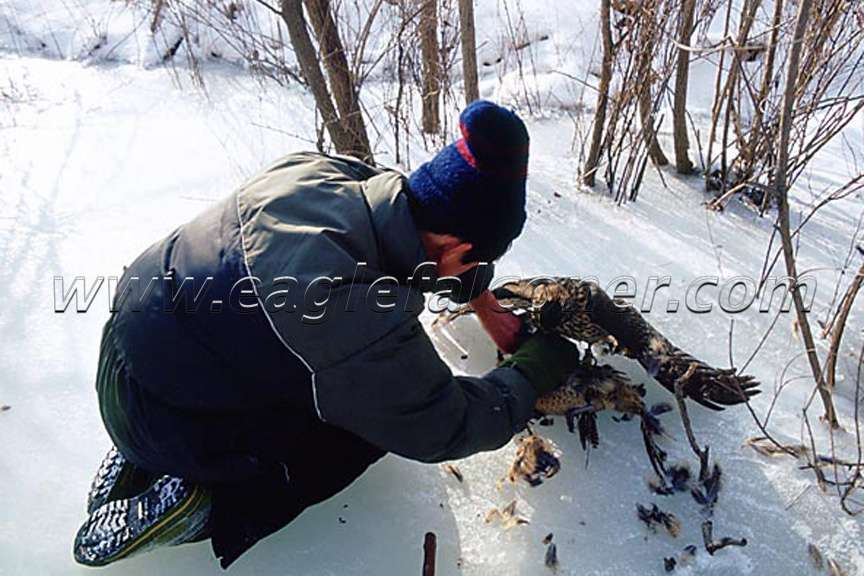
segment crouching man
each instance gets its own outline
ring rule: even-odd
[[[524,340],[519,319],[497,307],[488,287],[492,275],[490,263],[501,257],[523,228],[529,138],[525,126],[513,112],[481,100],[469,106],[460,117],[463,137],[407,177],[348,158],[309,153],[286,156],[221,202],[147,249],[125,271],[118,285],[114,313],[103,330],[96,385],[102,418],[114,445],[99,469],[88,499],[88,517],[75,538],[74,556],[81,565],[101,566],[157,546],[210,539],[214,553],[225,568],[259,540],[287,525],[307,507],[336,495],[387,452],[424,462],[456,459],[504,445],[532,416],[536,396],[555,388],[579,361],[575,346],[555,336],[534,336]],[[440,286],[434,278],[459,277],[451,298],[471,303],[497,347],[513,354],[511,361],[481,377],[454,376],[436,352],[417,318],[423,307],[423,292]],[[190,304],[189,291],[207,296]]]

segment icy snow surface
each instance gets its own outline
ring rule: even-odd
[[[37,7],[49,4],[18,2],[14,18],[17,41],[0,27],[0,114],[0,342],[0,403],[12,406],[0,418],[0,575],[96,573],[73,564],[71,538],[84,518],[85,493],[109,442],[101,424],[93,388],[100,329],[107,316],[106,286],[87,314],[54,313],[53,278],[116,276],[141,250],[225,194],[276,156],[313,146],[304,138],[314,135],[312,99],[297,89],[262,85],[228,64],[207,66],[207,94],[176,87],[176,76],[128,55],[109,65],[44,59],[34,46],[34,26],[58,31],[54,43],[65,48],[47,56],[77,57],[87,32],[83,22],[73,34],[59,9],[40,20]],[[663,574],[663,557],[675,555],[687,544],[701,544],[697,508],[688,494],[656,498],[644,485],[650,470],[636,422],[618,423],[600,416],[601,446],[587,458],[562,423],[540,430],[563,449],[563,471],[538,488],[497,484],[513,457],[513,445],[458,462],[466,482],[460,484],[441,468],[388,456],[342,494],[304,513],[294,524],[256,546],[233,567],[230,573],[303,575],[420,574],[422,535],[429,530],[438,535],[438,574],[544,575],[542,537],[553,532],[563,574]],[[595,276],[604,284],[625,273],[638,279],[640,300],[648,276],[671,276],[672,282],[649,319],[679,345],[717,366],[728,366],[729,316],[719,310],[707,315],[663,313],[667,299],[683,299],[685,286],[699,276],[759,275],[771,224],[734,205],[723,214],[705,212],[697,183],[664,171],[668,190],[650,170],[637,203],[617,208],[599,190],[590,194],[576,189],[571,120],[552,113],[530,122],[532,146],[528,226],[499,267],[500,276],[543,274]],[[724,467],[725,483],[715,517],[716,534],[748,538],[747,548],[726,548],[712,558],[700,550],[694,565],[680,573],[786,575],[812,572],[806,550],[810,541],[839,560],[851,574],[864,572],[862,521],[839,513],[836,499],[811,487],[812,477],[788,460],[767,461],[740,445],[757,431],[744,408],[717,414],[693,406],[694,432]],[[814,313],[824,316],[836,275],[862,211],[860,196],[827,208],[810,223],[801,248],[801,269],[811,269],[820,281]],[[156,551],[101,570],[103,574],[214,574],[220,572],[207,543]],[[472,319],[464,319],[432,336],[455,370],[478,374],[495,364],[493,350]],[[788,361],[801,352],[788,314],[748,368],[772,391]],[[636,520],[635,504],[655,502],[680,516],[685,526],[679,539],[649,533]],[[752,312],[736,315],[732,351],[738,365],[749,356],[773,316]],[[789,385],[774,410],[773,423],[795,442],[802,431],[799,408],[810,387]],[[817,193],[843,180],[848,166],[839,145],[827,153],[807,179]],[[572,17],[570,27],[555,28],[556,3],[529,4],[529,13],[563,46],[562,34],[580,35],[581,20]],[[530,524],[506,532],[482,521],[488,510],[514,500]],[[692,460],[676,413],[663,416],[674,439],[666,442],[672,460]],[[549,48],[549,70],[586,59],[594,44],[589,36],[568,54]],[[486,75],[482,88],[487,97],[506,97],[508,82]],[[478,19],[492,26],[501,15],[492,1],[478,5]],[[851,415],[850,385],[841,383],[839,411]],[[635,363],[614,361],[638,382],[647,378]],[[814,200],[803,186],[792,208],[802,210]],[[670,400],[666,392],[648,381],[650,401]],[[800,355],[786,374],[808,374]],[[847,132],[860,150],[862,122]],[[840,367],[851,383],[853,361],[844,357]],[[760,415],[767,409],[770,393],[753,402]],[[565,100],[567,91],[543,86],[544,92]],[[378,160],[388,164],[388,141],[383,141]],[[855,310],[849,326],[861,326],[861,309]],[[850,435],[839,435],[840,449],[850,447]],[[481,45],[481,55],[493,50],[491,41]]]

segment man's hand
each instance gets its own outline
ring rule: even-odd
[[[522,321],[513,313],[500,306],[492,293],[488,289],[469,303],[475,311],[483,327],[501,351],[509,354],[515,352],[521,343],[523,332]]]

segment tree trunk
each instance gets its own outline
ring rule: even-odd
[[[689,144],[686,119],[686,107],[689,78],[689,51],[683,48],[679,48],[673,105],[673,133],[677,173],[688,174],[692,173],[694,167],[689,158]],[[696,0],[685,0],[682,7],[681,22],[679,32],[679,43],[683,46],[689,47],[693,29]]]
[[[609,97],[610,84],[612,76],[613,48],[610,18],[610,0],[601,0],[600,19],[600,27],[603,53],[601,75],[594,120],[592,127],[592,135],[591,146],[583,169],[583,183],[587,186],[594,187],[596,172],[598,167]]]
[[[707,176],[712,172],[713,160],[712,154],[722,107],[725,100],[726,106],[720,157],[721,161],[720,172],[721,189],[719,193],[721,197],[726,191],[728,179],[728,169],[726,159],[728,144],[728,129],[734,99],[735,87],[738,81],[741,56],[737,50],[732,48],[730,58],[731,62],[725,83],[721,86],[721,78],[724,67],[725,51],[721,52],[716,81],[715,100],[712,110],[712,119],[708,142],[708,153],[706,158],[705,175]],[[741,11],[741,20],[735,46],[741,46],[745,44],[754,20],[756,12],[761,0],[744,0],[744,5]],[[728,36],[732,4],[730,0],[727,11],[724,35]],[[710,179],[706,178],[706,190]]]
[[[669,163],[658,142],[654,122],[654,104],[652,96],[652,62],[656,30],[655,31],[654,8],[648,16],[641,16],[642,43],[638,56],[640,64],[638,104],[643,133],[648,149],[649,156],[654,164],[660,167]]]
[[[339,33],[330,6],[329,0],[304,0],[310,22],[318,40],[320,55],[327,71],[341,123],[351,139],[350,149],[346,153],[368,162],[373,162],[371,149],[359,104],[359,97],[356,90]]]
[[[654,124],[654,118],[650,79],[645,78],[641,88],[641,92],[639,96],[639,104],[640,116],[643,129],[644,137],[647,143],[649,156],[654,164],[658,166],[664,166],[669,163],[657,139],[656,130]]]
[[[478,70],[477,66],[476,43],[474,12],[473,0],[459,0],[459,8],[463,65],[463,73],[466,104],[479,99]]]
[[[440,56],[437,33],[437,0],[420,0],[422,3],[419,22],[421,41],[421,51],[423,74],[422,99],[422,125],[424,133],[433,134],[438,133],[440,129],[439,98],[440,94]]]
[[[745,178],[752,178],[754,163],[757,156],[757,149],[764,134],[763,119],[767,99],[772,83],[774,75],[774,65],[783,11],[784,0],[775,0],[771,32],[768,43],[763,75],[755,105],[754,117],[751,126],[747,144],[741,153],[742,159],[742,170]],[[769,194],[765,193],[761,209],[763,213],[768,207]]]
[[[738,149],[742,146],[740,135],[740,120],[735,104],[736,97],[740,100],[741,93],[747,90],[740,87],[740,83],[742,55],[739,50],[734,50],[730,59],[731,67],[727,80],[729,87],[727,95],[727,104],[724,119],[723,135],[721,146],[721,172],[724,174],[722,192],[726,192],[725,183],[730,179],[724,176],[729,174],[729,165],[727,159],[729,144],[729,128],[733,115],[735,119],[735,126],[738,137]],[[750,31],[760,4],[762,0],[746,0],[743,8],[736,46],[744,46],[747,42]],[[740,183],[738,176],[733,174],[733,186]]]
[[[798,284],[798,276],[791,238],[787,183],[787,174],[789,158],[789,141],[795,101],[795,95],[803,40],[812,6],[812,0],[800,0],[791,51],[789,56],[780,126],[777,163],[774,180],[779,209],[778,217],[783,251],[787,274],[790,279],[791,290],[797,319],[804,343],[808,360],[825,410],[824,419],[833,428],[838,428],[839,424],[833,404],[832,394],[824,378]]]
[[[315,101],[331,140],[338,153],[348,154],[353,148],[352,138],[343,126],[336,111],[325,79],[319,64],[317,52],[308,33],[302,7],[300,0],[282,0],[282,17],[287,29],[289,37],[305,80],[313,94]]]
[[[712,181],[711,174],[713,171],[713,148],[715,141],[715,134],[721,108],[725,91],[722,84],[726,51],[722,49],[719,54],[719,62],[717,67],[715,79],[714,100],[712,105],[711,126],[707,146],[707,153],[704,159],[703,173],[705,185],[705,191],[710,191],[711,181]],[[726,11],[724,20],[723,37],[725,38],[729,37],[730,31],[731,17],[733,6],[733,0],[727,0],[726,5]],[[725,189],[725,174],[721,178]]]

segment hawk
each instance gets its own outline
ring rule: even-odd
[[[598,346],[613,354],[621,354],[636,361],[665,388],[674,394],[676,382],[692,367],[692,373],[683,384],[683,395],[710,409],[722,411],[723,407],[741,403],[758,393],[759,383],[750,376],[737,374],[735,369],[717,369],[696,358],[676,346],[655,328],[632,306],[620,299],[610,298],[596,283],[571,277],[526,279],[506,284],[492,291],[500,305],[521,315],[528,331],[554,332],[572,340],[588,344],[588,359],[593,360],[591,349]]]
[[[759,382],[750,376],[737,374],[736,370],[715,368],[677,347],[648,322],[635,308],[622,300],[609,297],[596,283],[573,277],[538,277],[507,283],[492,291],[501,306],[519,315],[526,333],[551,332],[587,345],[582,365],[560,387],[537,400],[535,407],[540,415],[566,415],[569,429],[575,431],[577,421],[582,446],[598,444],[596,413],[608,409],[623,413],[625,418],[641,417],[643,437],[652,465],[661,477],[665,476],[665,454],[653,439],[664,432],[657,416],[672,409],[663,403],[647,408],[643,402],[644,388],[632,384],[626,375],[610,366],[596,363],[592,350],[598,348],[636,360],[662,386],[674,394],[678,383],[684,396],[714,411],[744,402],[758,393]],[[466,307],[441,319],[446,322],[471,311]]]

